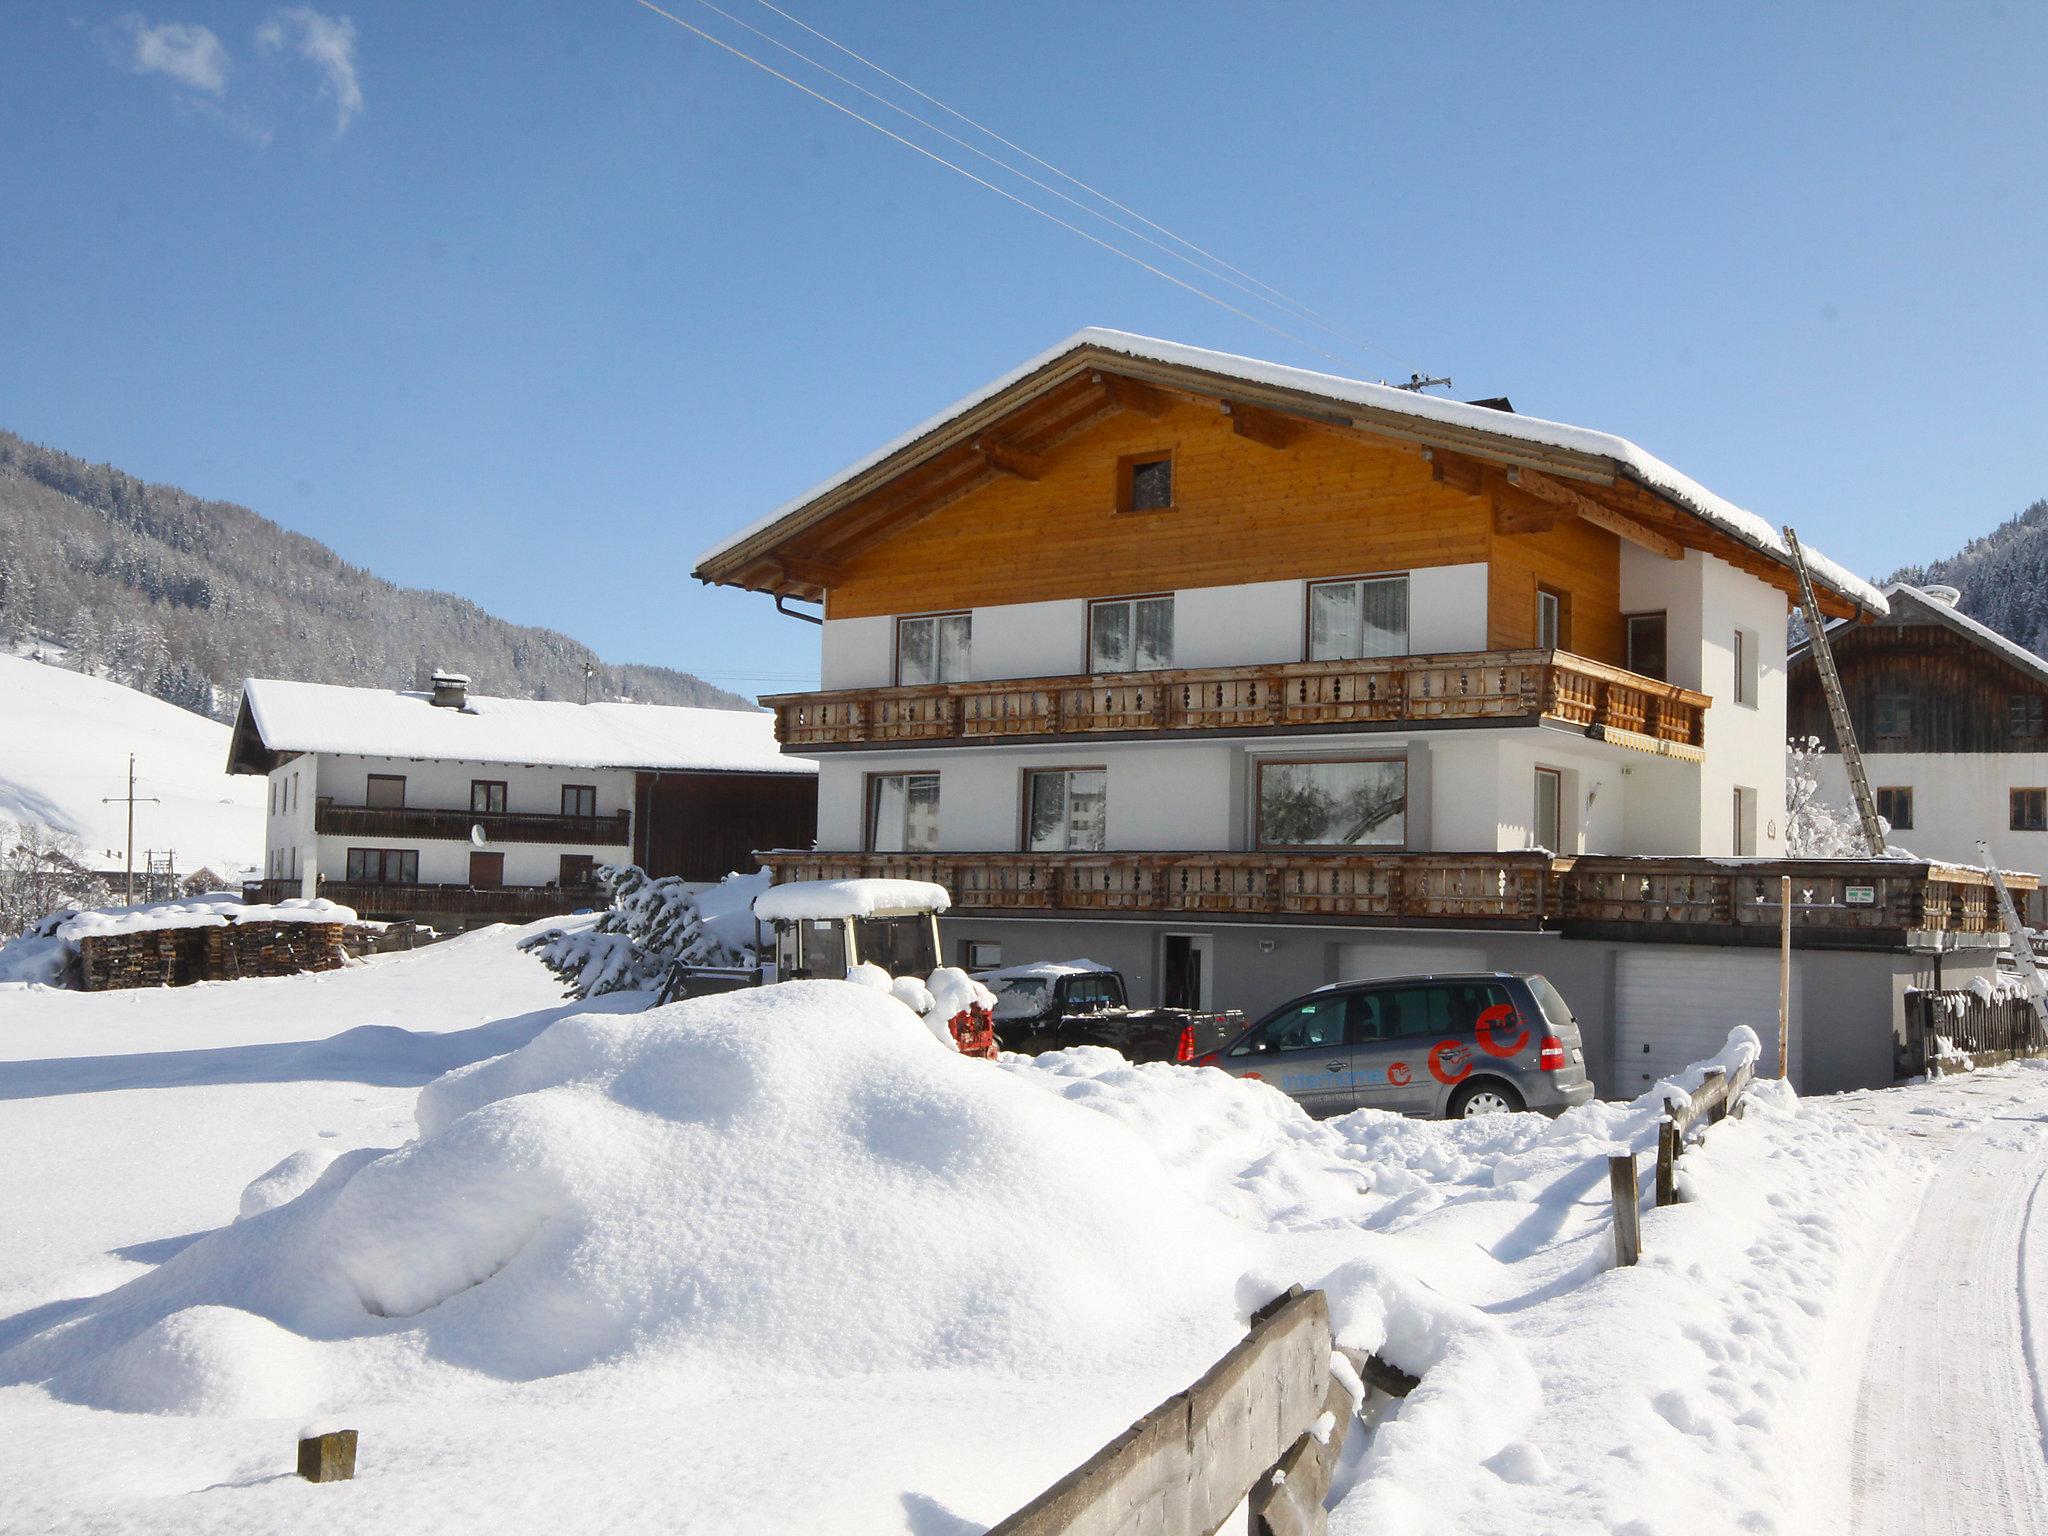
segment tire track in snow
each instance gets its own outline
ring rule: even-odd
[[[2048,1314],[2041,1255],[2028,1250],[2048,1238],[2036,1217],[2047,1172],[2040,1116],[2048,1112],[2048,1092],[2013,1092],[1996,1093],[1991,1082],[1950,1090],[1959,1116],[1936,1133],[1922,1121],[1912,1132],[1948,1144],[1881,1285],[1865,1346],[1851,1445],[1852,1530],[1873,1536],[2000,1532],[2020,1536],[2048,1536],[2048,1413],[2044,1413],[2039,1324]],[[1944,1085],[1909,1092],[1940,1093]]]

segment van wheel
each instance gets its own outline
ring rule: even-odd
[[[1490,1114],[1516,1112],[1526,1108],[1523,1100],[1513,1088],[1503,1083],[1489,1080],[1463,1086],[1453,1097],[1448,1107],[1448,1118],[1472,1118]]]

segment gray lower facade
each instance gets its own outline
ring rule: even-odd
[[[962,914],[942,920],[948,963],[991,965],[1086,958],[1122,971],[1134,1002],[1242,1010],[1248,1023],[1278,1005],[1326,983],[1408,973],[1499,969],[1545,974],[1568,1000],[1580,1022],[1591,1075],[1602,1098],[1632,1099],[1669,1073],[1720,1048],[1730,1027],[1747,1023],[1764,1042],[1763,1075],[1776,1075],[1780,957],[1774,949],[1706,944],[1660,944],[1542,932],[1191,922],[1143,917],[1085,920]],[[1891,949],[1794,948],[1791,970],[1790,1078],[1798,1092],[1812,1094],[1885,1086],[1894,1081],[1896,1051],[1905,1027],[1903,995],[1908,987],[1959,987],[1995,973],[1997,948],[1985,943],[1942,950],[1928,934]]]

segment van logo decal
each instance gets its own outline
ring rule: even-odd
[[[1431,1049],[1428,1062],[1431,1073],[1443,1084],[1452,1085],[1462,1081],[1472,1071],[1472,1052],[1469,1045],[1457,1040],[1443,1040]]]
[[[1476,1026],[1479,1043],[1487,1054],[1497,1057],[1512,1057],[1524,1049],[1529,1042],[1530,1032],[1526,1024],[1511,1042],[1504,1044],[1497,1040],[1494,1033],[1496,1027],[1506,1022],[1521,1023],[1518,1013],[1511,1004],[1496,1004],[1488,1007],[1479,1015]]]
[[[1411,1080],[1410,1066],[1404,1061],[1397,1061],[1390,1064],[1386,1072],[1387,1082],[1393,1086],[1407,1086]]]

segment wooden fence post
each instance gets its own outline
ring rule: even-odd
[[[1681,1139],[1676,1120],[1676,1110],[1668,1098],[1664,1105],[1664,1112],[1659,1122],[1655,1192],[1655,1204],[1659,1209],[1674,1205],[1679,1202],[1676,1187],[1676,1167],[1681,1148]]]
[[[1632,1152],[1609,1157],[1610,1186],[1614,1212],[1614,1230],[1617,1266],[1626,1267],[1636,1264],[1641,1254],[1639,1204],[1636,1155]]]

